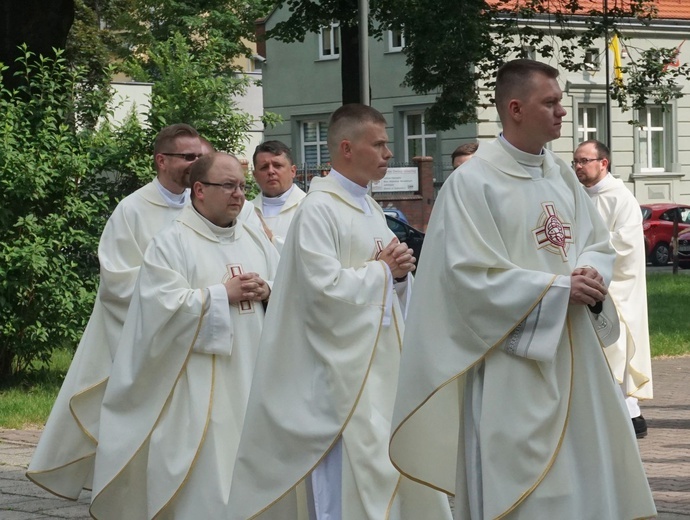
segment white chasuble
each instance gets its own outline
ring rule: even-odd
[[[293,520],[307,518],[307,502],[302,494],[305,480],[336,444],[342,442],[341,513],[342,520],[450,519],[447,497],[401,477],[389,461],[387,447],[397,377],[403,326],[398,301],[394,297],[390,326],[381,326],[393,282],[385,265],[374,257],[393,238],[379,206],[369,196],[365,199],[371,208],[369,216],[339,183],[330,177],[313,179],[310,191],[295,215],[282,254],[267,314],[268,325],[263,335],[231,488],[231,519]],[[403,505],[412,505],[413,512],[404,515]]]
[[[616,260],[614,264],[613,278],[609,288],[609,294],[615,303],[621,323],[621,334],[617,342],[604,350],[617,381],[622,384],[625,394],[640,399],[651,399],[653,395],[651,357],[648,326],[646,282],[646,257],[640,207],[633,194],[628,190],[620,179],[616,179],[610,174],[596,185],[596,190],[587,190],[595,206],[601,215],[611,234],[611,243],[616,251]]]
[[[291,191],[285,202],[280,208],[277,214],[269,215],[264,212],[264,196],[260,193],[257,197],[251,201],[254,207],[273,234],[273,244],[281,251],[285,241],[286,236],[292,221],[298,208],[306,194],[299,186],[293,184]]]
[[[604,225],[570,168],[549,151],[544,151],[543,177],[532,177],[498,142],[482,143],[474,157],[444,184],[432,212],[408,314],[390,447],[391,460],[405,476],[455,495],[456,519],[604,519],[629,520],[654,516],[655,509],[629,418],[585,305],[569,305],[567,298],[546,299],[577,267],[592,266],[609,282],[615,257]],[[542,323],[550,329],[561,319],[561,335],[544,334],[543,339],[556,342],[553,359],[536,360],[505,348],[506,339],[536,310],[549,315]]]
[[[100,283],[93,311],[30,464],[27,476],[38,485],[59,496],[76,500],[83,488],[90,489],[96,448],[99,435],[100,409],[105,387],[144,253],[154,234],[174,220],[181,208],[169,206],[159,192],[158,181],[154,180],[121,201],[107,222],[99,243]]]
[[[228,518],[227,501],[235,456],[241,430],[264,317],[263,304],[229,305],[223,282],[240,271],[257,273],[265,280],[272,280],[277,267],[278,253],[265,236],[238,221],[231,229],[211,228],[189,205],[173,225],[156,235],[146,252],[103,401],[101,435],[96,458],[91,515],[98,519],[205,518]]]

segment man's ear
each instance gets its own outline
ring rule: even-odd
[[[515,120],[521,120],[523,115],[522,106],[522,102],[518,99],[511,99],[508,104],[508,112],[511,118]]]
[[[198,181],[193,184],[192,188],[191,188],[194,194],[195,198],[202,200],[203,200],[204,194],[203,195],[204,185],[200,182]]]
[[[350,158],[352,154],[352,148],[350,140],[346,139],[343,139],[340,143],[339,148],[342,156],[345,157]]]
[[[159,153],[154,156],[154,163],[155,161],[157,171],[161,171],[162,168],[165,160],[165,156],[164,155]]]
[[[606,158],[602,158],[601,160],[601,164],[603,168],[607,171],[609,170],[609,160]]]

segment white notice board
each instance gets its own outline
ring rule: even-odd
[[[372,192],[414,192],[419,191],[419,176],[417,167],[393,167],[388,169],[386,175],[382,180],[372,183]]]

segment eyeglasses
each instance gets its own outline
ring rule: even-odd
[[[201,157],[202,155],[203,154],[187,153],[171,153],[161,152],[161,155],[179,157],[183,159],[187,162],[192,162]]]
[[[603,159],[597,158],[583,158],[581,159],[574,159],[571,163],[572,167],[574,168],[579,165],[584,166],[594,161],[600,161]]]
[[[217,183],[202,181],[197,181],[205,185],[221,187],[222,190],[228,193],[233,193],[238,190],[243,193],[247,192],[246,191],[246,184],[226,183]]]

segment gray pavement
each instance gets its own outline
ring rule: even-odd
[[[638,442],[658,511],[660,520],[690,520],[690,356],[677,358],[655,359],[653,363],[655,400],[642,403],[643,414],[648,421],[649,435]],[[55,497],[27,480],[24,474],[40,434],[37,430],[0,430],[0,520],[89,519],[88,508],[90,493],[85,492],[77,503]]]

